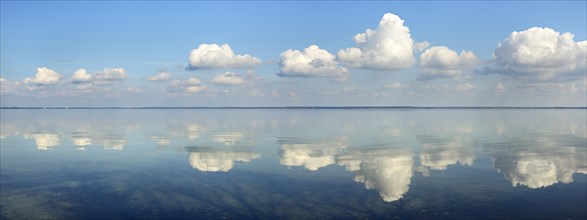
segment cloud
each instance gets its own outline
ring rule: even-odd
[[[428,41],[424,41],[422,42],[418,42],[414,44],[414,49],[415,49],[420,52],[424,51],[426,49],[430,46],[430,43]]]
[[[201,81],[198,79],[194,77],[190,77],[190,78],[183,80],[175,80],[171,82],[168,86],[167,92],[171,95],[190,94],[198,93],[207,90],[207,86],[205,85],[200,85]]]
[[[185,89],[185,92],[188,93],[198,93],[207,89],[207,86],[205,85],[197,85],[195,86],[190,86]]]
[[[205,172],[227,172],[234,167],[235,162],[249,162],[253,160],[261,157],[261,155],[256,153],[248,152],[240,152],[218,151],[204,151],[200,151],[190,152],[188,160],[190,165],[195,169]]]
[[[390,84],[386,84],[385,83],[384,88],[391,89],[398,89],[410,87],[406,85],[402,85],[401,83],[388,83]]]
[[[506,89],[503,83],[501,82],[497,82],[494,87],[494,91],[499,94],[503,94],[504,93]]]
[[[362,68],[384,70],[395,70],[410,67],[414,62],[413,50],[414,46],[414,42],[411,37],[409,28],[404,26],[404,22],[399,16],[389,13],[385,13],[381,19],[376,30],[367,29],[364,33],[357,34],[353,39],[358,46],[341,50],[337,53],[337,57],[340,61],[344,62],[349,66],[355,68]],[[420,47],[425,45],[417,45]]]
[[[280,72],[276,75],[280,76],[293,77],[327,77],[335,79],[344,79],[348,78],[348,73],[346,68],[340,67],[335,60],[335,56],[324,49],[320,49],[317,45],[311,45],[302,51],[290,49],[281,53],[279,62],[278,63],[280,67]]]
[[[20,84],[21,83],[16,82],[12,82],[4,78],[0,77],[0,93],[4,94],[8,94],[15,93],[18,88]]]
[[[97,82],[98,83],[109,84],[114,82],[123,80],[127,78],[127,75],[125,69],[121,68],[104,68],[104,70],[95,73],[94,76]]]
[[[168,72],[162,71],[158,73],[147,78],[148,81],[155,82],[166,81],[170,79],[171,79],[171,74]]]
[[[134,85],[127,87],[126,90],[127,92],[134,93],[139,93],[143,91],[138,87]]]
[[[520,32],[512,32],[508,38],[499,43],[493,54],[490,66],[483,71],[486,73],[497,73],[524,80],[573,80],[585,75],[587,58],[587,41],[575,42],[573,34],[567,32],[562,34],[550,28],[533,27]]]
[[[429,80],[437,78],[453,78],[459,76],[464,72],[473,68],[477,64],[479,60],[473,52],[469,51],[461,51],[460,54],[443,46],[436,46],[428,49],[423,52],[420,57],[420,66],[421,68],[418,77],[419,80]]]
[[[37,68],[37,71],[35,77],[31,78],[32,77],[28,77],[23,80],[23,83],[29,86],[35,86],[39,87],[48,86],[52,86],[56,85],[61,82],[62,82],[62,75],[46,67],[39,67],[41,68]]]
[[[234,53],[234,52],[228,44],[219,45],[217,44],[200,44],[198,48],[191,51],[189,57],[189,69],[201,69],[224,68],[252,68],[262,64],[260,59],[247,54],[243,55],[238,55]]]
[[[236,73],[232,72],[224,72],[226,73],[217,76],[210,80],[210,83],[217,84],[215,85],[231,86],[235,86],[242,85],[246,83],[247,82]]]
[[[83,69],[78,69],[73,75],[71,78],[71,81],[75,84],[85,83],[89,83],[93,81],[93,77],[90,73],[89,75],[86,70],[82,68]]]

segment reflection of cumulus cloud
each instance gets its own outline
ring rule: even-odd
[[[85,147],[91,145],[92,143],[92,137],[90,133],[86,132],[74,132],[71,136],[71,138],[73,142],[74,145],[78,147],[78,150],[85,150]]]
[[[247,141],[247,137],[244,133],[240,132],[221,132],[223,133],[214,134],[213,136],[213,140],[217,142],[222,143],[227,146],[233,146],[239,144],[250,145],[253,141],[249,139]]]
[[[99,145],[103,146],[104,150],[123,150],[124,147],[128,142],[129,141],[122,137],[110,135],[104,135],[106,136],[102,136],[96,137],[96,144]]]
[[[361,151],[351,152],[337,157],[337,164],[345,166],[346,170],[351,171],[355,174],[355,181],[363,183],[367,189],[374,189],[378,191],[382,199],[387,202],[391,202],[401,199],[405,193],[409,190],[409,187],[413,173],[413,159],[411,153],[405,150],[397,149],[380,149],[369,151]]]
[[[148,138],[156,142],[158,146],[163,147],[165,147],[169,145],[170,143],[170,139],[167,137],[155,135],[152,135]]]
[[[38,150],[48,150],[52,148],[50,147],[54,147],[59,145],[61,141],[61,137],[59,134],[50,132],[25,132],[22,136],[26,139],[34,139]]]
[[[570,183],[574,181],[572,177],[574,173],[580,173],[587,174],[587,152],[581,147],[585,146],[585,139],[576,137],[580,145],[570,147],[554,143],[552,139],[548,138],[543,138],[539,139],[539,143],[526,142],[530,146],[520,145],[505,149],[500,149],[497,153],[494,160],[494,167],[501,173],[511,182],[513,186],[522,185],[532,188],[546,187],[558,183]]]
[[[189,123],[185,125],[185,134],[189,140],[194,140],[200,138],[201,134],[205,132],[206,132],[206,128],[201,126],[197,124],[191,123]]]
[[[315,171],[318,169],[335,163],[335,155],[340,152],[341,149],[347,146],[347,139],[343,137],[333,141],[312,143],[291,143],[291,141],[282,141],[281,145],[280,160],[280,164],[287,166],[304,166],[307,170]]]
[[[457,162],[463,165],[472,166],[475,159],[475,155],[473,150],[466,140],[454,139],[445,140],[428,137],[419,137],[420,142],[422,147],[422,151],[419,156],[421,165],[429,168],[433,170],[445,170],[448,165],[456,164]]]
[[[227,172],[234,167],[235,162],[249,162],[255,159],[260,158],[260,154],[249,152],[242,152],[216,151],[210,151],[206,149],[187,149],[191,152],[188,159],[190,165],[195,169],[206,172]]]

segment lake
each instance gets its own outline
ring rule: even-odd
[[[0,185],[1,219],[194,219],[276,219],[364,219],[368,218],[431,219],[494,219],[498,218],[531,219],[587,219],[587,110],[581,109],[174,109],[155,110],[112,109],[10,110],[1,110]]]

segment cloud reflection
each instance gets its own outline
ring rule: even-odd
[[[303,141],[289,140],[280,140],[279,142],[281,146],[280,157],[280,164],[287,166],[302,166],[311,171],[315,171],[322,167],[324,167],[335,163],[335,155],[339,153],[344,148],[347,146],[347,137],[340,137],[335,140],[310,143],[304,143]]]
[[[581,145],[560,146],[561,143],[549,137],[542,137],[535,141],[517,140],[517,141],[500,145],[490,145],[499,149],[495,152],[494,165],[498,172],[503,173],[506,179],[512,183],[512,186],[522,185],[533,189],[550,186],[559,183],[569,183],[573,182],[573,174],[578,173],[587,174],[587,151]],[[576,143],[585,143],[585,140],[580,137],[575,137]]]
[[[433,170],[446,170],[448,165],[452,165],[458,163],[468,166],[472,166],[476,157],[470,141],[465,138],[441,139],[430,136],[419,136],[418,139],[421,146],[421,151],[419,155],[420,164]]]
[[[354,151],[337,157],[337,164],[344,166],[346,170],[355,173],[355,181],[364,183],[366,189],[373,189],[377,190],[380,196],[384,201],[389,202],[395,201],[401,199],[405,193],[409,190],[409,187],[413,173],[413,156],[408,150],[402,149],[386,148],[388,149],[380,149],[365,151]]]
[[[34,139],[35,141],[36,146],[38,150],[48,150],[61,144],[61,137],[59,134],[52,132],[25,132],[22,136],[26,139]]]
[[[205,172],[227,172],[233,168],[236,162],[251,162],[252,160],[260,158],[261,154],[250,152],[238,152],[218,150],[206,148],[186,147],[189,152],[189,164],[195,169]]]

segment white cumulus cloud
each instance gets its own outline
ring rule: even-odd
[[[392,70],[410,67],[414,62],[413,50],[414,46],[414,42],[411,37],[410,31],[408,27],[404,26],[404,22],[399,16],[389,13],[385,13],[381,19],[376,30],[367,29],[364,33],[357,34],[353,39],[358,46],[340,50],[337,54],[337,58],[341,61],[347,63],[350,67],[359,68],[377,69],[382,70]],[[417,46],[420,48],[427,45],[423,44]]]
[[[73,75],[71,78],[71,81],[76,84],[83,83],[89,83],[93,81],[93,76],[86,71],[86,70],[82,68],[83,69],[78,69]]]
[[[211,83],[218,85],[231,86],[243,85],[247,82],[236,73],[232,72],[224,72],[226,73],[217,76],[210,80],[210,84]]]
[[[421,67],[418,79],[422,80],[426,80],[438,78],[453,78],[461,75],[464,71],[470,70],[477,64],[479,60],[473,52],[469,51],[461,51],[460,54],[443,46],[435,46],[437,47],[432,47],[424,51],[420,57],[420,67]]]
[[[231,47],[227,44],[220,45],[216,44],[200,44],[198,48],[191,51],[189,57],[189,64],[191,69],[201,69],[224,68],[250,68],[255,67],[261,64],[261,60],[260,59],[247,54],[243,55],[235,54]]]
[[[107,83],[112,83],[116,81],[120,81],[126,79],[127,77],[126,70],[122,68],[104,68],[104,70],[95,73],[94,76],[96,80],[102,83],[109,84]]]
[[[493,54],[492,65],[484,71],[488,73],[499,73],[508,75],[514,78],[520,78],[530,80],[547,80],[559,77],[557,80],[574,80],[578,77],[585,75],[587,58],[587,41],[576,42],[572,33],[561,33],[549,28],[534,27],[520,32],[512,32],[508,38],[498,44]]]
[[[161,81],[165,81],[171,79],[171,74],[168,72],[162,71],[158,73],[147,78],[148,81],[157,82]]]
[[[280,76],[303,77],[327,77],[335,79],[346,79],[348,75],[347,69],[339,66],[335,59],[334,55],[316,45],[311,45],[302,51],[290,49],[281,53],[279,62],[280,72],[276,75]]]
[[[23,80],[23,83],[26,84],[30,86],[51,86],[56,85],[62,81],[63,76],[60,74],[46,67],[39,67],[41,68],[37,68],[37,71],[35,77],[31,78],[32,77],[28,77]]]

